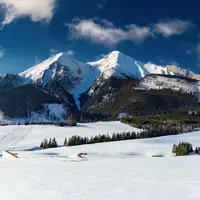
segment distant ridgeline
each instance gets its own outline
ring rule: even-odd
[[[200,81],[200,75],[194,73],[174,66],[159,66],[149,63],[144,64],[129,57],[115,50],[97,62],[82,63],[62,53],[56,55],[18,75],[8,74],[0,77],[0,100],[1,122],[6,123],[18,123],[65,122],[69,120],[69,116],[77,120],[82,122],[102,120],[111,120],[121,118],[117,116],[128,116],[135,118],[156,115],[166,116],[175,114],[181,116],[185,119],[189,117],[193,114],[196,116],[191,119],[199,119]]]

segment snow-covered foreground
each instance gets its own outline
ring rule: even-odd
[[[16,126],[0,127],[0,148],[2,151],[7,150],[18,153],[19,160],[7,155],[4,151],[3,156],[0,160],[0,199],[4,200],[27,200],[31,199],[40,200],[64,200],[68,199],[73,200],[138,200],[200,200],[200,177],[199,172],[200,156],[175,157],[171,156],[172,145],[181,141],[188,141],[195,145],[200,146],[200,132],[191,133],[174,136],[168,136],[159,138],[135,140],[69,147],[63,147],[54,149],[40,150],[37,147],[43,138],[56,137],[59,144],[63,144],[64,138],[75,134],[85,136],[89,136],[99,134],[128,131],[138,131],[138,130],[118,122],[98,122],[100,123],[80,124],[76,127],[61,128],[50,126]],[[88,153],[87,159],[79,159],[75,156],[81,152]],[[151,157],[154,155],[159,155],[165,157]]]
[[[34,125],[30,126],[8,126],[0,127],[0,150],[20,150],[29,149],[33,148],[38,147],[44,138],[50,139],[55,137],[59,145],[63,145],[65,137],[68,138],[74,135],[78,135],[83,137],[87,136],[89,137],[100,134],[111,134],[119,132],[135,131],[136,132],[140,131],[140,130],[118,122],[99,122],[95,123],[79,124],[75,127],[61,127],[44,125],[42,126],[38,126]]]

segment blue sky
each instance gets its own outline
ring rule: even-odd
[[[85,0],[23,0],[19,1],[15,0],[0,0],[0,20],[1,24],[0,37],[0,74],[9,73],[18,73],[26,69],[47,58],[51,55],[58,52],[65,51],[71,56],[83,62],[96,60],[114,50],[118,50],[134,58],[143,62],[151,62],[163,65],[172,64],[176,64],[181,67],[200,73],[200,23],[199,12],[200,2],[197,0],[190,1],[186,0],[169,0],[165,1],[155,0]]]

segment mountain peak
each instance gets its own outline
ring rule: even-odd
[[[136,61],[134,59],[124,54],[119,51],[115,50],[116,51],[113,51],[103,58],[109,58],[107,57],[112,58],[118,60],[124,58],[134,61],[132,60]]]
[[[107,79],[108,78],[113,76],[121,78],[128,77],[126,76],[133,77],[139,79],[143,77],[144,73],[143,75],[142,69],[143,63],[136,60],[130,57],[125,55],[122,53],[118,51],[114,51],[109,54],[101,59],[101,60],[95,62],[87,63],[89,64],[96,67],[100,72],[103,77]]]
[[[63,53],[59,53],[57,54],[52,56],[46,60],[41,63],[36,65],[29,69],[19,74],[20,76],[30,80],[33,82],[37,82],[40,78],[41,79],[44,74],[45,70],[48,70],[51,65],[60,59],[61,56],[62,58]]]
[[[112,51],[112,52],[107,55],[109,56],[118,56],[123,53],[119,52],[121,51],[114,50],[116,51]]]

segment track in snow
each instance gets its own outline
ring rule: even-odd
[[[4,139],[10,135],[14,134],[18,129],[20,127],[17,128],[10,133],[5,134],[1,139],[0,137],[0,141],[4,140]]]
[[[33,128],[31,127],[30,127],[27,132],[26,132],[24,136],[23,136],[18,140],[9,146],[7,147],[9,148],[14,146],[19,143],[23,140],[24,140],[25,136],[26,138],[27,136],[31,130]]]

